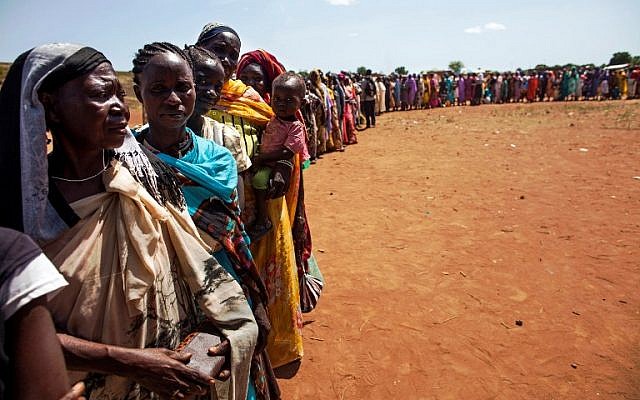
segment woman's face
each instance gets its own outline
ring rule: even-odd
[[[265,75],[262,70],[259,64],[255,63],[249,63],[243,70],[239,72],[238,77],[242,82],[249,86],[253,87],[263,98],[266,90],[265,85]]]
[[[150,125],[162,129],[173,129],[185,126],[194,109],[196,95],[191,68],[186,61],[177,55],[165,52],[151,58],[138,77],[139,85],[134,86],[138,100],[143,103]]]
[[[214,59],[208,58],[204,61],[198,62],[194,66],[194,78],[196,90],[196,101],[194,110],[194,114],[199,115],[203,115],[213,108],[218,101],[220,97],[225,75],[222,65]]]
[[[236,69],[238,63],[240,52],[240,41],[237,36],[230,32],[222,32],[200,44],[200,46],[212,52],[218,56],[222,63],[225,73],[225,81],[229,80]]]
[[[55,138],[66,142],[78,149],[94,150],[99,149],[113,149],[121,146],[127,133],[127,126],[130,115],[128,107],[124,103],[125,94],[119,81],[110,63],[104,62],[97,67],[92,72],[69,81],[52,93],[42,93],[40,97],[45,107],[48,122]]]

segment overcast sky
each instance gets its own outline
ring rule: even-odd
[[[181,46],[193,43],[205,23],[215,21],[227,23],[240,34],[243,52],[263,48],[275,54],[288,69],[299,70],[319,67],[326,71],[353,70],[362,65],[380,72],[391,72],[397,66],[405,66],[412,72],[445,68],[451,60],[460,60],[469,68],[508,70],[531,67],[537,64],[606,63],[615,51],[627,51],[640,56],[640,0],[589,0],[483,1],[355,0],[228,0],[214,1],[192,0],[113,0],[100,2],[88,0],[1,0],[0,5],[0,61],[10,61],[27,49],[48,42],[72,42],[90,45],[104,52],[118,70],[129,70],[134,52],[147,42],[169,41]]]

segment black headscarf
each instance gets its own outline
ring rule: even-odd
[[[106,62],[111,63],[102,53],[90,47],[83,47],[64,61],[61,67],[55,70],[45,78],[40,88],[41,91],[48,92],[53,91],[68,82],[76,78],[86,74],[94,70],[99,65]]]

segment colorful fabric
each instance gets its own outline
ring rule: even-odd
[[[264,166],[266,167],[260,167],[254,174],[252,180],[252,188],[260,190],[267,190],[270,177],[272,170],[270,167]]]
[[[415,101],[415,97],[417,92],[417,87],[415,79],[411,76],[407,79],[408,89],[408,96],[407,100],[410,107],[411,106],[413,105]]]
[[[272,89],[271,85],[274,79],[279,75],[287,71],[286,70],[283,65],[279,62],[275,56],[263,49],[259,49],[243,54],[240,59],[236,70],[236,74],[239,75],[242,70],[248,65],[254,63],[260,66],[264,75],[265,94],[263,94],[263,99],[270,105],[270,97]]]
[[[254,261],[267,290],[269,319],[271,327],[267,345],[267,350],[273,366],[277,367],[302,358],[303,354],[302,331],[302,318],[300,310],[300,300],[294,242],[292,235],[291,220],[286,202],[281,198],[268,201],[267,207],[269,219],[274,223],[273,229],[259,241],[250,246]],[[260,123],[227,113],[220,113],[213,111],[209,116],[221,122],[234,125],[240,132],[245,132],[244,137],[246,144],[249,131],[256,134],[265,128],[266,122]],[[255,200],[249,174],[245,178],[245,208],[242,212],[242,219],[245,224],[252,222],[255,218]],[[290,192],[294,186],[299,191],[300,170],[298,162],[291,179]]]
[[[279,198],[268,200],[267,205],[268,218],[274,223],[273,228],[257,242],[251,245],[251,250],[268,293],[268,306],[271,328],[267,348],[273,367],[277,367],[301,359],[303,355],[302,328],[302,315],[300,306],[299,271],[296,262],[296,249],[292,232],[292,224],[295,220],[297,201],[300,190],[301,170],[300,158],[298,154],[294,159],[294,168],[289,189],[286,195]],[[245,183],[246,203],[248,204],[246,217],[245,221],[254,217],[250,213],[255,210],[255,197],[249,181]]]
[[[250,241],[244,229],[244,225],[240,217],[240,210],[237,200],[237,192],[234,187],[229,201],[223,201],[221,197],[226,195],[229,188],[220,189],[209,177],[219,175],[221,170],[226,170],[229,184],[233,183],[232,175],[236,175],[235,163],[227,154],[227,149],[213,141],[197,137],[187,127],[187,134],[192,135],[193,147],[179,160],[164,154],[157,154],[161,159],[175,168],[183,182],[182,190],[186,199],[190,214],[203,239],[212,249],[214,257],[238,282],[244,290],[252,309],[259,328],[259,344],[265,344],[271,327],[264,310],[267,305],[267,291],[258,271],[249,247]],[[253,356],[248,400],[257,399],[267,400],[273,397],[280,397],[276,379],[271,379],[272,373],[269,358],[264,349],[257,349]],[[187,163],[197,168],[183,168]]]
[[[241,117],[250,123],[265,124],[275,115],[271,108],[254,89],[246,85],[241,81],[232,79],[224,83],[221,93],[221,98],[213,109],[228,113],[237,117]]]
[[[235,159],[238,173],[241,173],[247,170],[251,167],[251,161],[243,144],[243,139],[241,135],[234,127],[214,120],[207,116],[203,116],[203,123],[201,132],[195,132],[206,139],[211,140],[217,144],[223,146],[229,150]]]
[[[156,202],[118,161],[113,161],[111,167],[102,175],[106,191],[80,200],[70,205],[80,219],[78,223],[44,246],[43,250],[69,282],[69,286],[61,291],[50,301],[49,306],[57,326],[64,332],[87,340],[133,348],[159,347],[172,349],[198,324],[196,305],[222,332],[231,342],[232,382],[228,398],[245,399],[251,359],[257,336],[257,326],[241,288],[209,254],[187,213],[167,204],[166,209]],[[110,375],[70,372],[70,381],[84,380],[87,386],[87,399],[156,398],[145,389],[128,378]]]
[[[262,138],[261,148],[261,152],[270,153],[281,151],[283,147],[288,149],[295,154],[300,154],[304,162],[310,158],[306,144],[306,135],[304,123],[298,120],[292,121],[285,121],[275,116],[267,125],[265,132]]]

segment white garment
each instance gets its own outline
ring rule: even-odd
[[[217,144],[223,146],[229,150],[236,161],[238,173],[244,172],[250,168],[252,164],[250,158],[247,153],[245,148],[242,144],[242,137],[238,131],[233,127],[214,120],[207,116],[203,116],[204,120],[201,135],[206,139],[212,140]]]
[[[5,255],[0,265],[0,309],[4,322],[21,308],[39,297],[50,294],[67,285],[66,281],[47,257],[39,249],[26,256],[32,259],[22,260],[17,264],[7,260],[15,258]],[[19,241],[32,241],[25,234],[17,234],[11,238],[15,243],[10,251],[22,246],[15,245]],[[37,249],[36,244],[32,242],[33,249]],[[7,239],[8,234],[1,239]],[[2,235],[6,234],[3,229]]]

